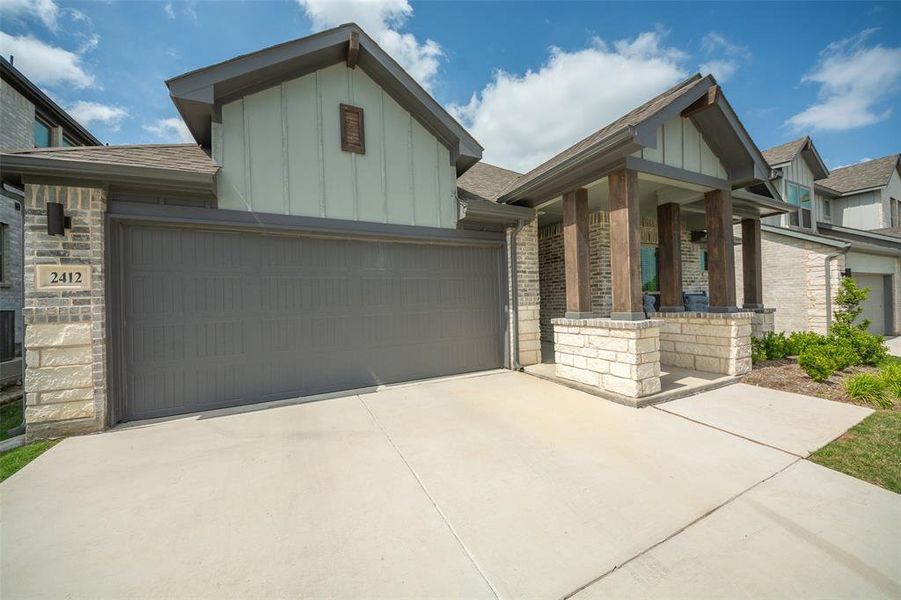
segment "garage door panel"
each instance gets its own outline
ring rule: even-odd
[[[123,305],[124,406],[126,419],[145,418],[498,367],[503,365],[503,341],[501,248],[223,232],[207,229],[126,227],[121,262]]]
[[[870,320],[869,332],[885,336],[887,331],[885,293],[885,276],[881,274],[855,274],[853,277],[860,288],[869,288],[869,293],[867,299],[861,303],[862,312],[859,320]]]

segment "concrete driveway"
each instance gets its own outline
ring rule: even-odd
[[[802,460],[812,439],[832,439],[868,412],[811,398],[792,402],[788,414],[779,413],[780,398],[761,404],[765,389],[732,386],[759,403],[744,410],[744,415],[768,411],[783,422],[772,439],[753,440],[762,429],[718,396],[697,396],[657,408],[631,409],[524,374],[507,372],[390,388],[376,393],[243,412],[227,411],[117,429],[107,433],[65,440],[0,486],[2,497],[0,594],[4,598],[285,598],[530,598],[788,596],[898,597],[901,585],[901,497]],[[800,446],[782,447],[792,418],[805,440]],[[828,415],[811,424],[813,413]]]

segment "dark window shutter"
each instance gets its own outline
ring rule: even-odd
[[[363,118],[363,108],[342,104],[340,105],[341,133],[341,143],[342,151],[365,154],[364,124]]]

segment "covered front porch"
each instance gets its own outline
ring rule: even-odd
[[[602,395],[636,405],[727,382],[751,369],[751,335],[768,328],[773,314],[763,306],[760,218],[787,210],[769,184],[769,168],[732,113],[717,86],[704,78],[689,92],[677,96],[650,116],[637,116],[618,143],[592,157],[594,162],[579,165],[578,156],[592,146],[585,146],[563,162],[526,178],[509,196],[521,195],[538,213],[540,316],[543,364],[527,368],[537,374],[597,390]],[[736,293],[736,269],[742,269],[742,300],[740,308]],[[741,244],[741,265],[735,265],[735,243]]]

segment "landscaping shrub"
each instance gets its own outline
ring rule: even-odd
[[[876,335],[860,329],[855,326],[835,325],[830,330],[829,338],[836,343],[847,345],[852,349],[857,357],[857,364],[876,366],[884,360],[888,354],[887,347],[882,336]]]
[[[790,333],[788,337],[788,355],[793,356],[798,356],[809,347],[813,345],[821,344],[825,342],[825,336],[815,332],[805,331],[798,331]]]
[[[871,373],[860,373],[845,379],[844,384],[846,390],[853,399],[864,402],[878,408],[891,408],[893,402],[888,396],[885,384],[881,376]]]
[[[883,382],[888,393],[895,399],[901,399],[901,363],[891,362],[883,365],[880,369],[879,375]]]
[[[856,364],[857,356],[849,345],[830,340],[830,342],[808,346],[798,357],[798,364],[812,379],[818,382],[824,382],[835,372]]]
[[[751,343],[751,352],[752,364],[766,360],[767,356],[763,340],[752,336]]]
[[[869,326],[870,322],[865,320],[855,325],[855,320],[861,313],[863,309],[860,304],[867,299],[869,292],[869,288],[859,288],[854,280],[850,277],[843,277],[836,295],[835,300],[836,309],[834,315],[834,324],[838,326],[856,327],[862,330],[866,330]]]
[[[776,360],[784,358],[789,354],[789,345],[788,341],[783,333],[767,332],[762,338],[763,346],[767,359]]]

